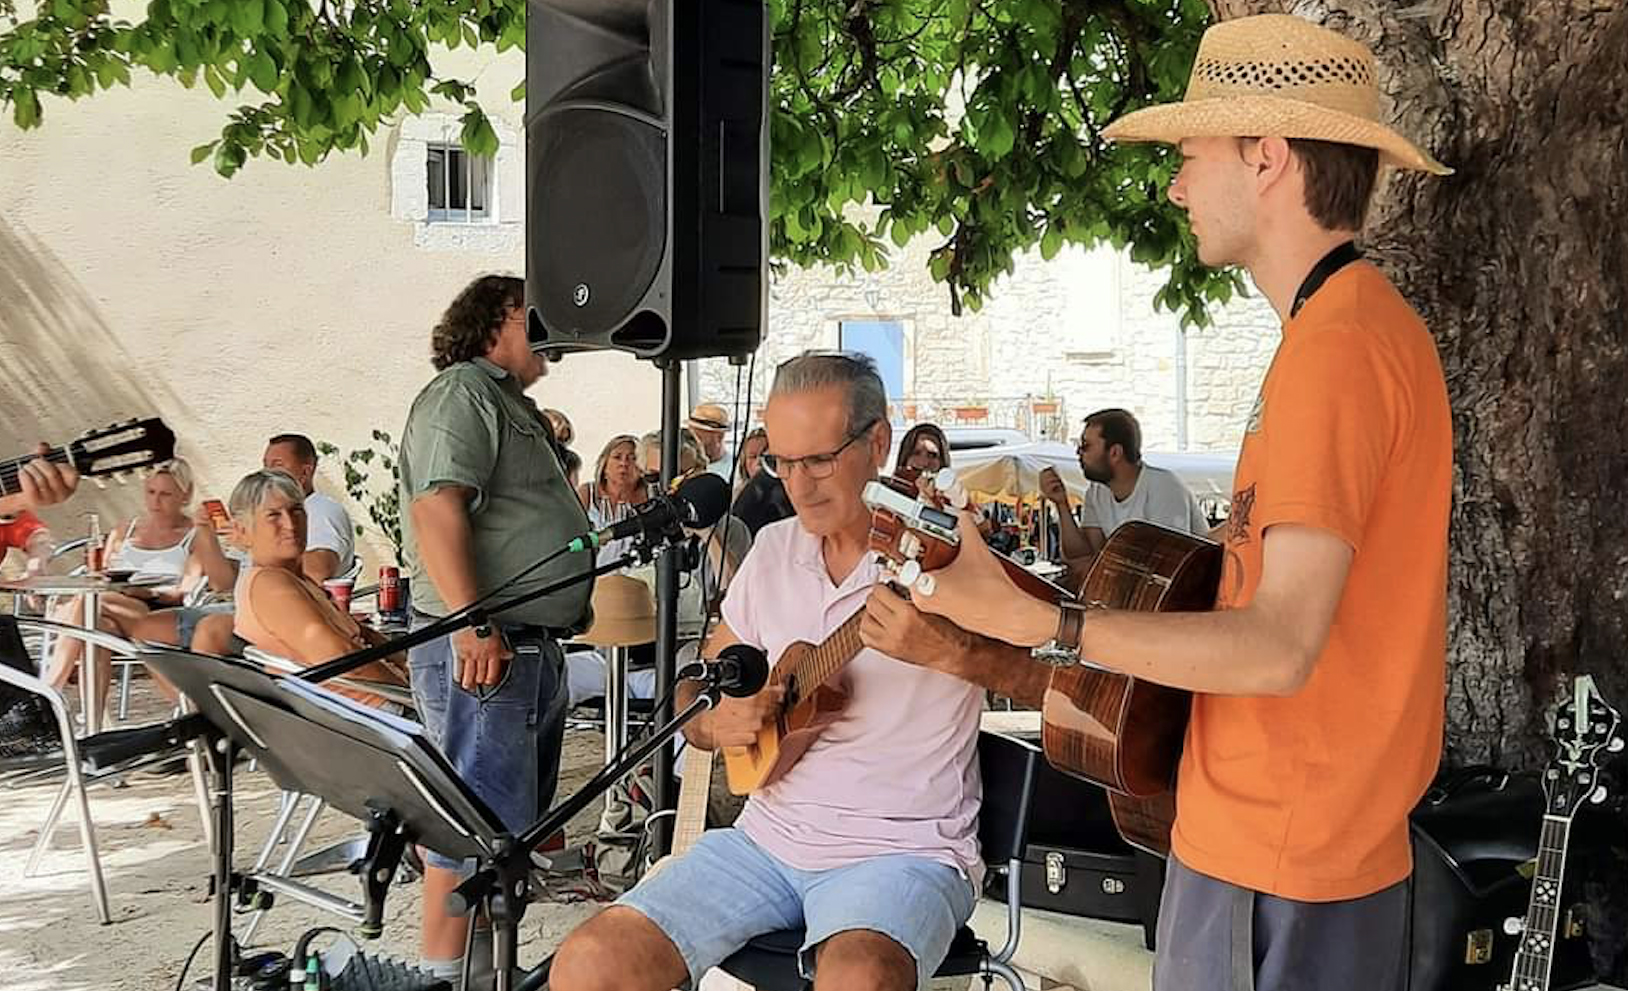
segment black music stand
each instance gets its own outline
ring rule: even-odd
[[[696,698],[672,720],[631,744],[573,795],[516,835],[507,830],[494,812],[464,784],[420,726],[333,693],[302,678],[271,673],[243,661],[145,644],[137,656],[186,695],[204,722],[216,798],[215,905],[216,991],[231,987],[230,909],[236,878],[232,872],[232,768],[239,749],[255,758],[280,787],[314,795],[367,823],[371,839],[361,868],[365,898],[364,938],[381,933],[383,904],[406,844],[418,842],[449,857],[478,860],[480,868],[448,898],[461,915],[481,904],[492,924],[497,991],[512,991],[518,927],[527,906],[531,850],[640,762],[662,749],[686,722],[717,704],[724,691],[717,680],[705,681]],[[768,672],[760,657],[755,683],[737,691],[756,692]],[[530,985],[547,973],[547,961],[526,979]]]
[[[155,647],[141,651],[140,658],[184,693],[206,722],[216,799],[215,930],[215,986],[218,991],[231,987],[230,910],[236,879],[232,872],[232,768],[236,750],[254,757],[280,787],[312,794],[367,823],[370,837],[362,871],[367,916],[362,925],[363,937],[379,934],[384,899],[407,843],[418,842],[452,857],[479,858],[496,879],[486,897],[499,954],[512,967],[516,927],[523,909],[530,851],[516,843],[497,817],[456,775],[419,725],[367,707],[302,680],[271,673],[243,661]],[[507,974],[499,967],[499,988],[505,990]]]

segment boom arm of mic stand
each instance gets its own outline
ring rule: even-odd
[[[634,551],[608,563],[483,609],[474,609],[454,619],[441,619],[418,630],[305,669],[296,674],[300,679],[315,683],[346,674],[363,666],[396,653],[434,640],[463,628],[478,625],[484,618],[525,604],[568,587],[621,569],[638,560],[638,554]]]
[[[658,749],[665,745],[688,723],[705,711],[716,707],[722,694],[718,686],[704,686],[696,698],[670,721],[650,733],[597,773],[571,796],[546,814],[543,818],[519,835],[518,844],[522,849],[529,850],[562,827],[579,812],[598,799],[617,781]]]

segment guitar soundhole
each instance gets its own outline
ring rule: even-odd
[[[796,707],[800,700],[797,676],[793,674],[788,676],[785,682],[786,692],[783,707],[788,710]]]

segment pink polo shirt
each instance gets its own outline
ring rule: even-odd
[[[983,692],[966,681],[864,649],[839,674],[850,697],[848,707],[781,779],[752,795],[735,825],[760,846],[792,867],[808,870],[838,868],[883,855],[913,854],[956,867],[978,885],[983,873],[976,831],[982,793],[976,747]],[[767,525],[759,532],[722,605],[723,620],[741,641],[760,647],[777,664],[786,647],[796,641],[819,643],[862,607],[880,572],[873,556],[867,555],[840,584],[833,584],[823,561],[820,542],[794,518]]]

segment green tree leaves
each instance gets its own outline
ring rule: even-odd
[[[1175,164],[1166,148],[1110,146],[1099,137],[1106,122],[1137,106],[1179,98],[1209,10],[1201,0],[769,0],[775,70],[771,82],[771,250],[779,262],[877,270],[915,237],[932,238],[928,270],[945,285],[954,306],[979,307],[1024,250],[1050,259],[1069,245],[1129,245],[1135,259],[1171,272],[1159,302],[1202,324],[1206,306],[1242,287],[1236,276],[1200,266],[1184,220],[1163,196]],[[20,128],[40,125],[53,95],[77,98],[129,81],[131,68],[142,68],[237,103],[215,140],[192,149],[191,159],[229,177],[256,156],[314,165],[336,151],[367,150],[370,134],[441,99],[460,108],[461,140],[472,154],[494,155],[500,142],[471,81],[436,73],[430,54],[449,48],[489,46],[501,53],[525,45],[525,0],[150,0],[139,23],[114,18],[106,0],[45,0],[23,21],[10,0],[0,0],[0,101]]]

